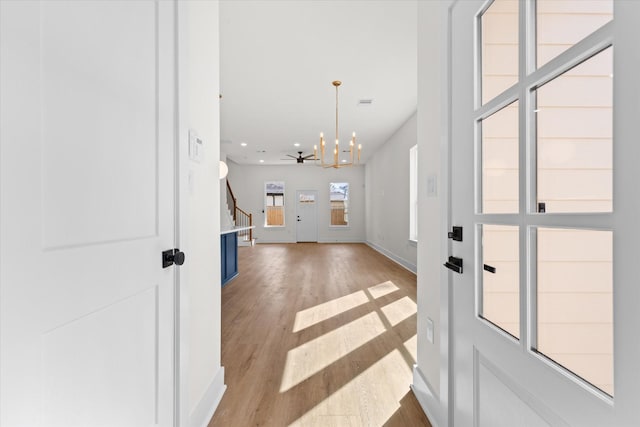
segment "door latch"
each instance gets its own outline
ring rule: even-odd
[[[463,241],[463,227],[459,226],[453,226],[451,232],[448,232],[448,238],[449,238],[455,241]]]
[[[183,265],[185,260],[185,254],[177,248],[168,250],[162,252],[162,268],[166,268],[174,264],[179,265]]]
[[[484,270],[490,273],[496,273],[496,268],[492,266],[485,264],[484,263],[483,268]]]
[[[462,274],[463,272],[463,260],[464,259],[451,256],[449,256],[448,260],[444,265],[444,266],[453,271],[457,273]]]

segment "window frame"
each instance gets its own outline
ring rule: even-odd
[[[416,243],[418,242],[418,177],[418,147],[417,144],[409,148],[409,241]]]
[[[350,183],[345,181],[340,182],[329,182],[329,227],[332,228],[343,229],[351,227],[350,220],[350,207],[351,193]],[[346,183],[346,192],[345,197],[342,201],[346,201],[345,206],[343,210],[343,218],[344,220],[346,217],[345,224],[333,224],[333,202],[336,201],[332,199],[332,186],[337,185],[342,185]]]
[[[264,220],[263,227],[268,228],[281,228],[286,227],[286,211],[285,207],[286,191],[286,186],[284,181],[265,181],[263,191]],[[269,209],[274,207],[281,207],[282,217],[282,224],[269,224]],[[281,185],[282,189],[282,193],[270,191],[268,187],[271,184]],[[276,196],[281,194],[282,200],[282,205],[276,205]],[[273,205],[269,205],[268,202],[269,197],[273,197]]]

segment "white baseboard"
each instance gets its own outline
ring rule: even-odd
[[[440,401],[424,378],[420,370],[417,365],[414,365],[413,372],[413,381],[411,388],[419,403],[433,427],[443,427],[447,424],[443,420],[442,413],[447,409],[441,407]]]
[[[190,415],[189,420],[189,426],[194,427],[207,427],[224,394],[226,387],[224,383],[224,367],[220,367],[216,375],[200,401]]]
[[[364,242],[372,248],[398,264],[408,270],[417,275],[417,266],[404,259],[377,245],[369,241]]]

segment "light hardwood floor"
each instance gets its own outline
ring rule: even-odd
[[[222,364],[225,368],[227,390],[209,426],[395,426],[431,426],[409,388],[416,356],[416,276],[363,244],[308,244],[265,245],[239,248],[239,276],[222,289]]]

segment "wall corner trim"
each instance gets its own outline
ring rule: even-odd
[[[442,415],[447,409],[442,407],[440,401],[427,382],[424,378],[420,369],[417,364],[414,364],[413,371],[413,381],[410,386],[420,405],[433,427],[444,427],[447,425]]]
[[[196,427],[207,427],[217,408],[223,396],[227,386],[224,383],[224,367],[220,367],[213,380],[200,400],[191,413],[189,419],[189,426]]]
[[[414,264],[396,255],[382,247],[375,244],[367,240],[365,244],[398,264],[408,270],[417,275],[417,266]]]

